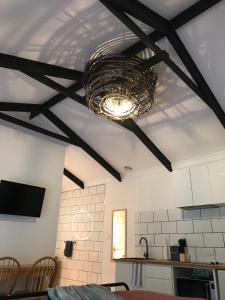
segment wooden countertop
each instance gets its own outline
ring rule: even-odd
[[[159,265],[164,265],[178,267],[192,268],[207,269],[221,270],[225,270],[225,264],[217,264],[203,263],[185,262],[187,263],[177,261],[162,259],[156,259],[128,258],[122,258],[120,259],[116,259],[113,261],[118,262],[122,262],[137,263],[141,263]]]

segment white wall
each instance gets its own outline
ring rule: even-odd
[[[43,205],[42,213],[40,218],[23,217],[19,216],[0,215],[0,256],[10,255],[15,257],[22,263],[32,263],[41,256],[50,255],[54,255],[55,249],[58,214],[59,202],[61,190],[62,175],[63,171],[65,146],[51,142],[41,138],[30,135],[14,129],[5,127],[0,125],[0,138],[1,142],[0,151],[0,179],[4,179],[44,187],[46,188],[46,192]]]

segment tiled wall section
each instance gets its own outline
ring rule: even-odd
[[[166,258],[167,252],[166,244],[171,245],[177,244],[178,239],[182,238],[186,238],[191,261],[196,262],[210,262],[214,261],[225,262],[225,207],[211,207],[213,208],[191,209],[185,210],[179,209],[154,211],[136,212],[135,238],[136,254],[138,256],[143,254],[144,247],[139,247],[139,241],[141,236],[145,236],[148,237],[150,257],[159,259]]]
[[[62,193],[60,205],[57,240],[56,247],[56,255],[58,258],[60,263],[59,272],[57,278],[57,284],[64,285],[78,285],[90,283],[101,283],[102,267],[103,236],[104,216],[104,209],[105,185],[99,185],[80,190],[76,190]],[[72,258],[66,258],[64,255],[65,240],[75,240],[77,244],[74,244]]]

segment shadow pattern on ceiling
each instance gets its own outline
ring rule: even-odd
[[[185,24],[222,0],[200,0],[189,8],[170,20],[164,18],[154,11],[137,0],[128,1],[114,0],[99,0],[111,13],[131,31],[131,34],[126,37],[122,34],[117,37],[110,46],[111,50],[114,47],[124,48],[124,43],[130,44],[135,36],[140,40],[121,52],[121,54],[128,56],[140,55],[140,52],[147,48],[152,51],[153,55],[145,59],[145,63],[150,67],[154,66],[162,62],[170,69],[213,111],[224,128],[225,128],[225,113],[201,73],[176,31]],[[43,128],[21,120],[7,114],[0,112],[0,118],[6,121],[39,133],[81,148],[95,160],[113,176],[119,181],[121,181],[121,174],[112,166],[64,122],[55,114],[50,110],[53,106],[69,97],[83,106],[87,107],[85,96],[80,96],[77,92],[81,90],[82,86],[81,82],[82,72],[77,70],[60,66],[60,62],[64,59],[59,55],[56,63],[59,65],[54,65],[6,54],[0,53],[0,67],[10,69],[17,70],[51,88],[59,93],[42,104],[13,103],[5,102],[0,102],[0,111],[30,112],[30,119],[42,114],[66,136],[61,135]],[[169,160],[141,129],[132,118],[124,121],[113,121],[122,127],[132,132],[153,154],[169,171],[172,171],[172,166]],[[67,33],[70,35],[74,22],[79,25],[79,20],[75,20],[72,16],[67,25],[66,32],[64,27],[62,36],[59,31],[48,42],[41,51],[51,57],[55,45],[63,47],[69,43],[71,51],[69,57],[76,58],[81,55],[71,40],[67,39]],[[156,43],[165,36],[171,44],[187,70],[190,76],[189,76],[170,58],[168,53],[160,48]],[[84,189],[84,183],[77,177],[68,170],[64,169],[64,174],[75,183]],[[72,80],[73,82],[68,88],[49,77],[52,77]],[[85,58],[81,58],[68,63],[80,69],[84,66]],[[154,29],[150,34],[146,33],[138,24],[139,21],[143,24],[147,25]],[[96,53],[102,53],[104,47],[106,54],[109,49],[107,42],[102,49],[100,46]],[[93,14],[88,14],[89,18],[93,17]],[[86,43],[86,39],[82,39],[82,43]],[[42,53],[39,59],[42,60]],[[102,26],[100,21],[98,26]],[[80,65],[76,65],[79,60]]]

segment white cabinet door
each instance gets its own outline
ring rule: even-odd
[[[212,194],[212,203],[214,204],[225,203],[225,160],[222,160],[214,162],[208,164],[209,174],[210,181]]]
[[[157,278],[162,279],[171,280],[172,278],[172,267],[170,266],[165,266],[149,264],[146,264],[145,275],[147,277]]]
[[[130,288],[132,287],[132,263],[118,262],[116,262],[116,282],[123,282],[127,283]]]
[[[164,266],[158,265],[146,264],[145,274],[143,282],[144,282],[144,289],[157,292],[168,294],[172,295],[174,290],[173,286],[172,273],[172,267],[170,266]]]
[[[194,206],[212,204],[212,199],[210,183],[209,176],[208,166],[206,165],[197,165],[190,168],[191,179],[193,198],[193,202]]]
[[[156,292],[165,294],[172,295],[174,294],[173,290],[173,286],[172,281],[168,280],[161,279],[157,278],[146,278],[145,281],[145,290],[153,291]]]
[[[174,186],[176,202],[176,207],[184,207],[193,206],[193,201],[191,183],[190,172],[188,168],[183,169],[173,171]]]

